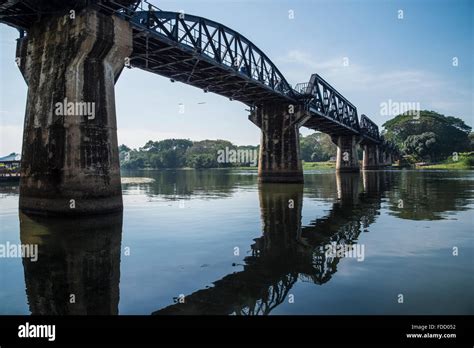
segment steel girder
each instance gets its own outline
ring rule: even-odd
[[[281,73],[265,54],[244,36],[221,24],[201,17],[175,12],[148,10],[150,11],[136,11],[128,15],[134,29],[134,52],[131,58],[132,65],[170,78],[179,81],[241,101],[249,105],[253,105],[271,100],[280,99],[289,102],[295,102],[295,95],[293,90]]]
[[[313,116],[303,125],[305,126],[332,135],[360,135],[362,138],[362,143],[374,143],[382,145],[388,150],[393,153],[397,151],[395,144],[384,141],[380,136],[378,126],[371,120],[367,116],[362,114],[359,121],[356,107],[345,98],[333,87],[321,77],[317,74],[313,74],[309,82],[305,83],[300,83],[295,86],[295,92],[300,100],[304,102],[308,110]]]
[[[357,108],[345,98],[333,87],[321,77],[317,74],[313,74],[310,79],[309,83],[298,84],[295,89],[301,99],[304,100],[309,111],[314,115],[329,120],[333,123],[335,123],[334,132],[346,131],[340,128],[345,128],[349,130],[349,134],[357,134],[359,131],[359,123],[357,115]]]
[[[371,140],[376,143],[380,143],[380,136],[378,127],[373,121],[369,119],[366,115],[362,114],[361,116],[360,125],[360,129],[362,134]]]
[[[122,9],[137,5],[140,0],[117,0],[113,1],[103,0],[0,0],[0,22],[14,27],[21,30],[27,30],[35,23],[45,17],[64,14],[72,10],[78,11],[86,7],[91,5],[95,6],[103,3],[107,5],[100,8],[109,14]]]

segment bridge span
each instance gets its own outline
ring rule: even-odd
[[[20,209],[32,212],[51,214],[89,214],[123,210],[122,202],[115,107],[114,86],[125,66],[138,68],[244,103],[250,107],[249,119],[262,130],[258,172],[260,182],[303,183],[303,173],[299,150],[299,128],[303,126],[329,134],[338,148],[336,170],[340,172],[359,172],[358,146],[363,146],[362,169],[377,169],[391,164],[398,155],[397,148],[383,139],[376,124],[364,115],[359,116],[356,107],[318,74],[312,74],[309,81],[292,86],[265,53],[243,35],[221,24],[205,18],[178,12],[163,11],[144,1],[128,0],[0,0],[0,22],[19,28],[20,36],[17,45],[16,61],[28,86],[21,168]],[[75,115],[83,117],[67,117],[54,106],[63,103],[63,110],[69,109],[69,105],[94,106],[95,115]]]

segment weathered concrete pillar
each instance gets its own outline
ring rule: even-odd
[[[379,146],[375,144],[365,144],[363,148],[363,169],[366,170],[379,169]]]
[[[74,19],[68,17],[54,17],[43,20],[30,29],[27,36],[19,40],[17,47],[20,69],[28,85],[28,92],[23,139],[20,192],[20,209],[43,214],[93,214],[123,210],[121,191],[114,90],[114,85],[123,68],[125,59],[132,51],[132,30],[128,22],[114,16],[106,16],[89,8],[77,13]]]
[[[359,172],[359,163],[357,149],[360,141],[358,136],[354,135],[350,136],[345,135],[343,136],[336,136],[332,137],[332,141],[336,144],[337,148],[336,167],[336,172]]]
[[[261,129],[261,140],[258,171],[259,179],[259,183],[272,182],[303,183],[303,170],[300,156],[299,139],[299,128],[308,118],[309,114],[301,110],[299,106],[290,105],[282,103],[271,103],[258,106],[248,118]]]
[[[387,162],[386,149],[385,149],[382,147],[380,147],[379,150],[379,155],[380,157],[379,162],[379,166],[382,167],[383,167],[387,166]]]

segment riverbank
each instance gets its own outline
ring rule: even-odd
[[[336,162],[324,161],[326,162],[303,162],[303,169],[306,170],[311,170],[330,169],[335,169],[336,165]]]
[[[335,167],[336,163],[327,161],[321,162],[304,162],[303,160],[303,170],[312,170],[331,169],[335,169]],[[254,166],[250,167],[232,167],[229,169],[246,170],[258,170],[258,166]]]
[[[470,170],[474,169],[474,151],[469,153],[461,153],[456,156],[451,156],[443,162],[427,165],[419,166],[415,166],[416,169],[435,169],[458,170]]]
[[[474,153],[469,154],[459,154],[458,160],[456,162],[451,158],[441,163],[426,165],[407,164],[406,167],[414,169],[434,169],[457,170],[470,170],[474,169]],[[303,162],[303,170],[335,170],[336,164],[335,162],[326,161],[322,162]],[[258,171],[258,166],[243,166],[241,167],[217,168],[208,168],[206,169],[241,170],[245,170]],[[146,168],[137,170],[149,170],[154,171],[179,169],[180,170],[201,170],[188,167],[184,167],[182,168],[164,168],[156,169]],[[399,166],[395,166],[394,164],[393,168],[402,168]],[[204,171],[204,168],[200,169]]]

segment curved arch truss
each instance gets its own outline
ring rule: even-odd
[[[365,134],[368,137],[372,138],[373,141],[378,142],[380,137],[379,132],[378,126],[364,114],[362,114],[360,120],[360,126],[361,132]]]
[[[309,83],[301,83],[296,85],[295,89],[302,99],[306,100],[306,105],[310,112],[320,117],[310,119],[307,125],[311,128],[315,128],[323,132],[330,134],[338,133],[339,135],[347,131],[350,134],[358,133],[359,129],[359,123],[357,113],[357,108],[345,98],[333,87],[321,77],[317,74],[313,74],[310,79]]]
[[[134,29],[134,51],[130,61],[132,65],[190,85],[240,101],[248,105],[254,105],[263,101],[279,99],[287,101],[294,101],[294,93],[291,87],[277,68],[263,52],[245,37],[233,30],[223,25],[201,17],[175,12],[148,10],[150,11],[136,11],[129,15],[129,19]]]

